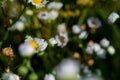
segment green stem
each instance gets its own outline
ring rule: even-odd
[[[9,34],[9,30],[8,29],[5,33],[5,34],[1,43],[0,44],[0,50],[1,50],[3,42],[6,41]]]
[[[6,15],[3,7],[1,7],[2,13],[4,17]]]
[[[0,50],[1,50],[3,42],[6,41],[7,38],[9,34],[8,35],[9,31],[8,29],[5,33],[4,37],[3,38],[2,42],[0,42]],[[20,14],[17,18],[10,26],[13,26],[19,19],[24,12],[27,6],[27,3],[24,8]],[[5,16],[5,13],[3,7],[1,7],[3,15]]]
[[[34,72],[34,70],[31,65],[31,61],[29,60],[32,58],[28,58],[24,59],[24,62],[23,62],[28,68],[31,72]]]
[[[79,19],[78,24],[83,24],[84,21],[88,11],[88,8],[85,8],[82,12],[82,13]]]
[[[10,26],[13,26],[20,18],[24,12],[27,6],[26,4],[24,8],[18,17],[16,19]]]

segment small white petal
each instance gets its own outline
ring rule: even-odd
[[[109,54],[114,55],[115,54],[115,50],[113,46],[109,46],[107,50],[109,53]]]
[[[116,12],[112,12],[108,17],[108,23],[111,24],[115,22],[119,17],[119,16]]]
[[[101,46],[106,48],[107,47],[108,47],[110,43],[109,40],[108,40],[105,38],[103,38],[100,42]]]
[[[34,54],[35,50],[32,46],[27,43],[24,43],[19,46],[19,51],[20,55],[26,57],[26,56],[30,56]]]
[[[55,80],[55,79],[54,75],[50,74],[46,74],[44,78],[44,80]]]
[[[81,39],[85,39],[89,36],[88,35],[87,31],[82,31],[79,35],[78,37]]]
[[[73,25],[72,30],[73,33],[77,34],[81,32],[81,30],[80,25]]]

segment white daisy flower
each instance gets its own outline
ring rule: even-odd
[[[59,15],[58,11],[53,10],[49,12],[49,19],[51,20],[55,20],[58,16]]]
[[[108,17],[108,23],[111,24],[115,22],[119,17],[119,16],[116,12],[112,12]]]
[[[101,22],[98,18],[92,17],[88,19],[87,22],[88,26],[91,28],[97,28],[101,27]]]
[[[58,10],[62,8],[63,4],[64,3],[58,2],[52,2],[48,4],[47,7],[49,9],[57,9]]]
[[[28,0],[29,3],[33,3],[31,4],[37,7],[37,8],[44,7],[47,3],[49,1],[45,0]]]
[[[101,46],[106,48],[107,47],[109,46],[110,42],[110,41],[105,38],[103,38],[100,42]]]
[[[81,32],[81,30],[80,25],[73,25],[72,28],[72,32],[75,34],[77,34]]]
[[[62,33],[60,34],[55,37],[57,42],[57,45],[63,48],[63,47],[67,45],[68,41],[68,37],[67,33]]]
[[[96,52],[96,55],[101,58],[106,58],[106,51],[105,50],[101,48],[100,50]]]
[[[39,12],[37,16],[39,19],[44,20],[48,20],[49,18],[49,13],[46,11],[41,11],[43,12]]]
[[[83,31],[79,34],[78,38],[81,39],[85,39],[89,36],[88,35],[87,31]]]
[[[113,46],[109,46],[107,49],[107,51],[110,53],[108,54],[114,55],[115,54],[115,50]]]
[[[55,70],[56,72],[56,78],[59,80],[76,80],[77,78],[78,73],[79,75],[80,67],[79,62],[73,59],[63,59],[65,60],[61,60],[63,61],[57,66]]]
[[[90,76],[85,76],[81,79],[84,80],[105,80],[100,76],[92,73]]]
[[[57,41],[54,37],[49,39],[50,44],[54,46],[56,43],[57,45]]]
[[[18,21],[10,28],[9,29],[9,30],[13,30],[22,31],[25,29],[25,26],[23,21]]]
[[[9,73],[5,73],[2,75],[2,79],[5,80],[19,80],[19,76],[11,72],[7,72]]]
[[[34,54],[35,50],[29,43],[24,43],[19,46],[19,51],[20,55],[25,57],[26,56],[32,56]]]
[[[66,33],[67,31],[65,23],[61,23],[63,24],[60,24],[57,26],[59,34],[60,33]]]
[[[101,47],[98,43],[94,43],[93,48],[95,52],[98,52],[101,48]]]
[[[46,74],[44,78],[44,80],[55,80],[55,78],[53,74]]]
[[[26,38],[25,43],[29,43],[33,48],[34,46],[34,48],[36,51],[37,52],[45,50],[48,44],[47,43],[44,39],[37,38],[33,38],[29,36],[27,36],[27,40]]]
[[[94,52],[93,50],[93,46],[87,46],[86,48],[86,52],[89,54],[93,54]]]
[[[24,43],[19,46],[19,49],[20,55],[25,56],[30,56],[40,51],[41,51],[45,50],[48,44],[47,43],[44,39],[34,38],[33,38],[29,36],[27,36],[27,38]]]

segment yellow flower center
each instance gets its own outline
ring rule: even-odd
[[[37,50],[38,48],[38,46],[36,42],[35,41],[31,41],[29,42],[32,47],[35,47],[33,48]]]
[[[44,0],[31,0],[36,4],[41,4],[43,1]]]

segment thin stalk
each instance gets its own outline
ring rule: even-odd
[[[83,24],[84,21],[87,14],[88,10],[86,7],[82,12],[82,13],[79,19],[78,24]]]

